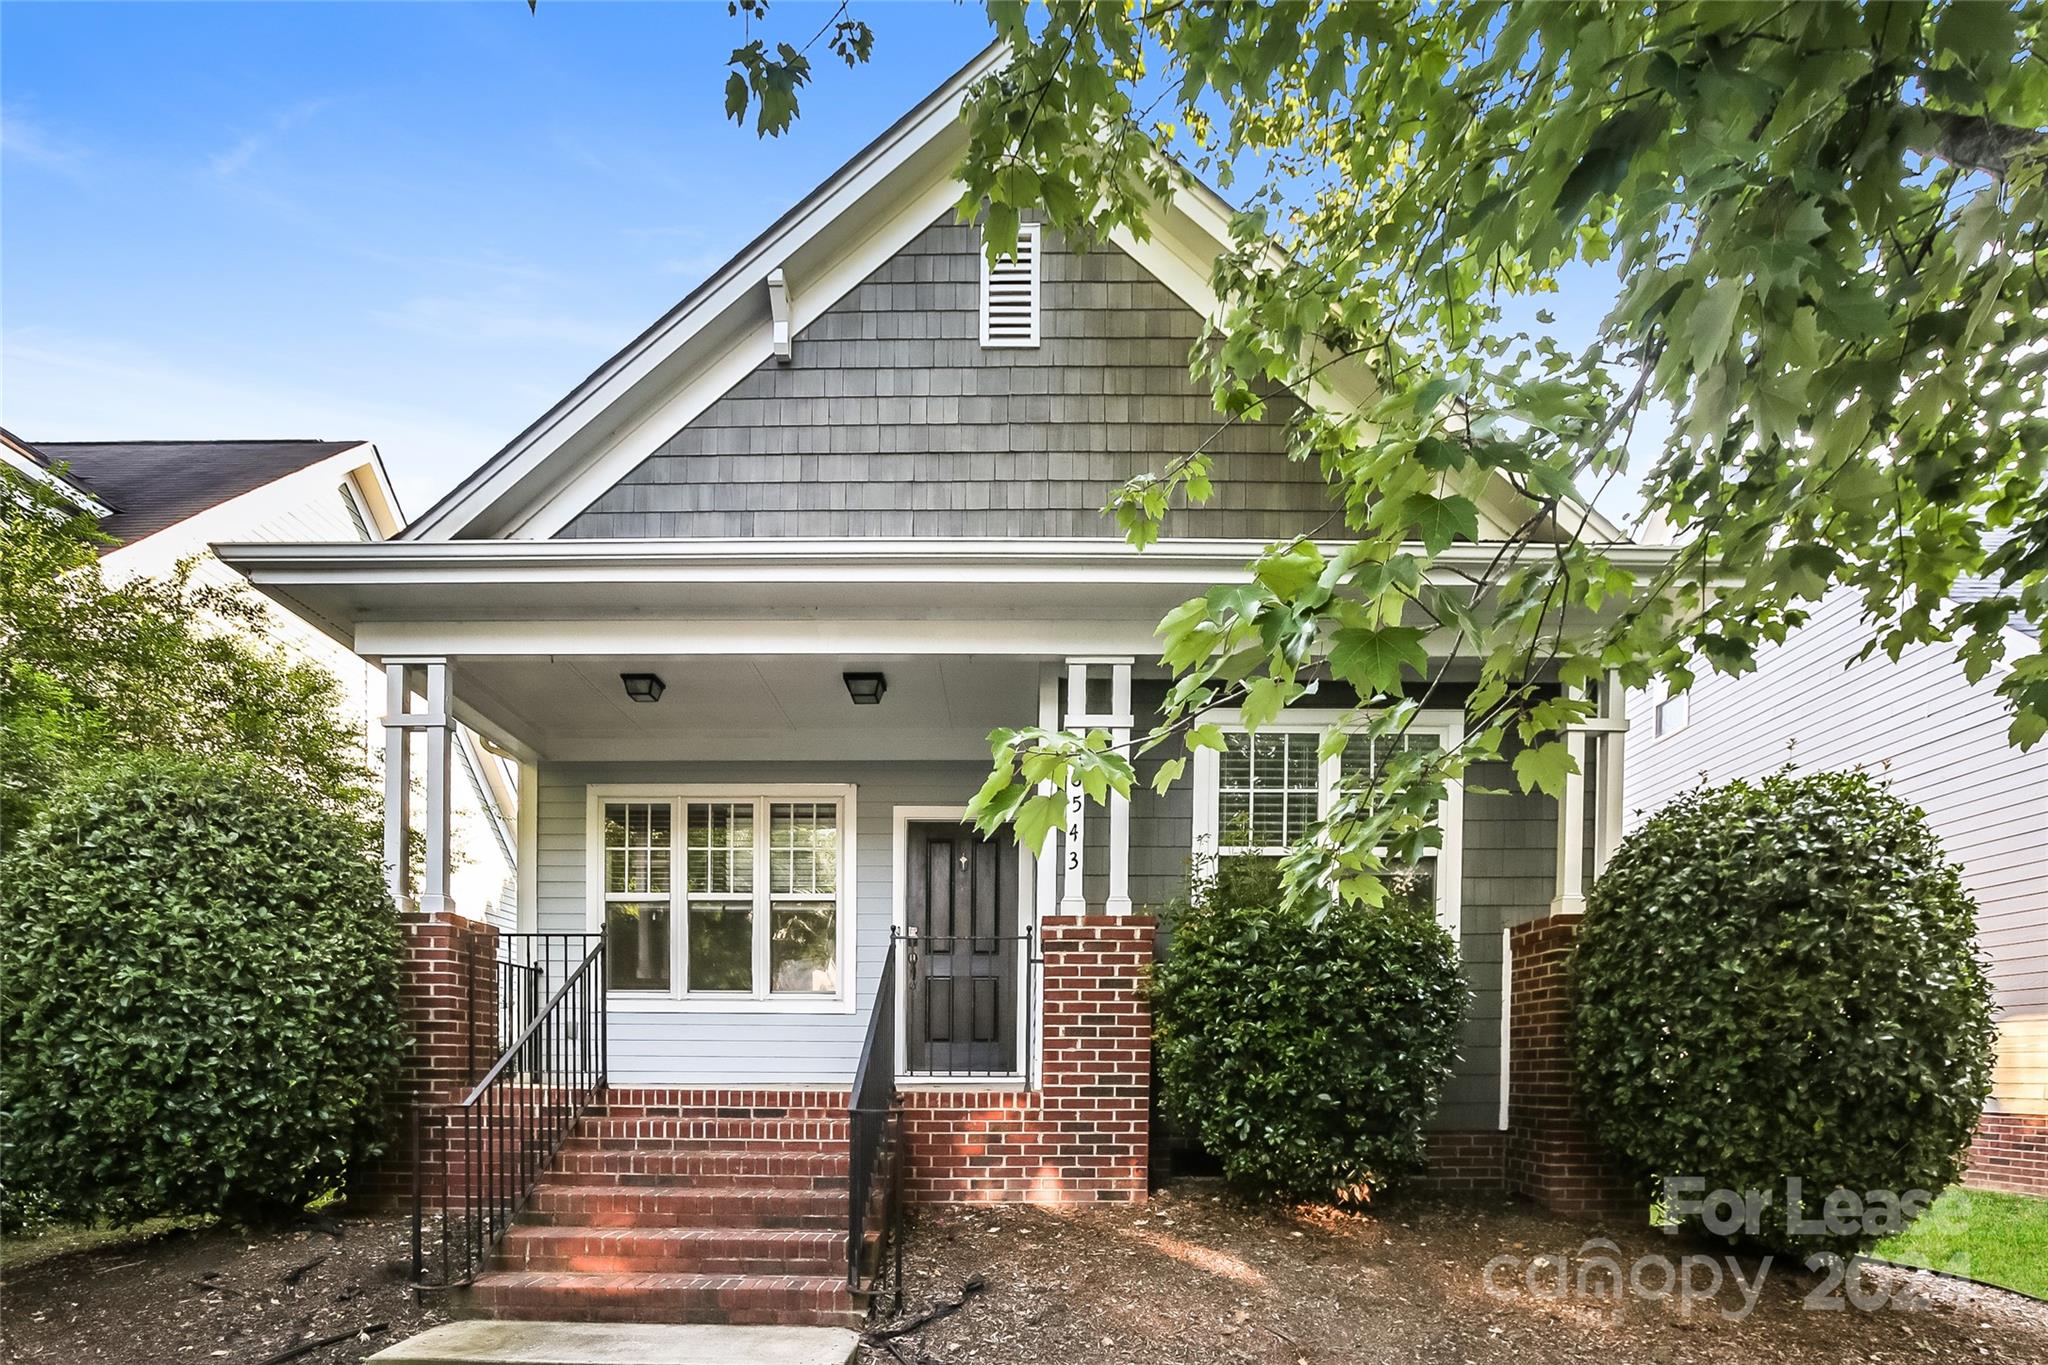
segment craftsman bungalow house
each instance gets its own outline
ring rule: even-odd
[[[979,228],[955,219],[963,93],[1000,58],[992,50],[948,81],[397,537],[376,545],[232,545],[220,552],[261,590],[389,671],[393,752],[424,743],[435,773],[458,720],[520,760],[518,929],[490,949],[507,961],[540,958],[563,1009],[597,1003],[601,1073],[562,1079],[586,1110],[505,1210],[519,1221],[487,1256],[471,1302],[505,1315],[825,1320],[850,1313],[848,1216],[858,1261],[873,1147],[861,1116],[897,1103],[909,1198],[929,1200],[1142,1200],[1149,1163],[1149,1022],[1145,994],[1156,910],[1184,889],[1189,858],[1248,828],[1252,848],[1282,849],[1312,822],[1346,759],[1316,759],[1335,689],[1198,765],[1171,791],[1083,809],[1040,857],[962,827],[962,811],[987,772],[989,731],[1032,722],[1140,729],[1164,693],[1153,628],[1171,606],[1241,572],[1259,545],[1323,524],[1332,504],[1317,469],[1287,459],[1280,421],[1220,424],[1186,359],[1216,308],[1208,272],[1227,239],[1227,206],[1197,186],[1160,205],[1147,241],[1124,235],[1085,253],[1028,224],[1012,260],[987,268]],[[1438,1179],[1531,1189],[1580,1208],[1600,1193],[1572,1164],[1575,1131],[1557,1105],[1559,1001],[1550,974],[1590,869],[1620,829],[1617,696],[1576,743],[1585,759],[1565,798],[1454,792],[1429,874],[1440,915],[1460,944],[1472,991],[1458,1073],[1439,1118]],[[1206,440],[1218,458],[1217,493],[1141,554],[1100,513],[1115,487]],[[445,794],[428,784],[426,886],[409,916],[421,982],[457,981],[479,947],[447,926]],[[477,1082],[431,1043],[461,1024],[420,1003],[419,1098],[454,1112],[530,1062]],[[1504,484],[1485,490],[1481,542],[1451,551],[1481,562],[1528,510]],[[1425,713],[1411,743],[1447,741],[1462,723],[1455,707]],[[1315,401],[1353,402],[1360,376],[1337,374]],[[576,963],[601,942],[603,982],[594,994]],[[452,1135],[451,1185],[481,1157]],[[1526,1103],[1508,1094],[1507,1054],[1518,1072],[1535,1080]],[[392,791],[391,848],[401,848],[406,792]]]

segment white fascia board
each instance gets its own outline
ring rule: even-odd
[[[1163,540],[1143,551],[1107,538],[874,538],[390,542],[382,544],[255,542],[214,546],[221,557],[259,582],[376,582],[651,581],[670,582],[862,580],[915,582],[1101,580],[1105,574],[1127,581],[1213,581],[1220,565],[1242,568],[1268,545],[1260,540]],[[1455,586],[1495,562],[1498,545],[1481,542],[1455,545],[1435,557],[1432,580]],[[1651,572],[1666,564],[1679,547],[1621,545],[1608,550],[1618,566]],[[1524,546],[1505,562],[1551,556],[1550,546]],[[1324,548],[1333,554],[1343,542],[1329,542]]]
[[[674,308],[409,527],[401,538],[425,541],[448,540],[466,532],[499,533],[484,521],[490,512],[582,432],[595,425],[699,332],[738,306],[766,320],[765,278],[773,267],[791,268],[791,285],[800,301],[814,286],[795,268],[808,247],[853,207],[920,156],[931,157],[933,146],[949,133],[959,139],[959,113],[969,88],[1007,57],[1003,44],[991,45],[856,156]],[[556,487],[543,501],[555,501],[563,491]],[[502,520],[522,520],[516,510]]]

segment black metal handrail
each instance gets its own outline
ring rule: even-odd
[[[896,1306],[900,1311],[902,1291],[902,1215],[903,1133],[897,1082],[896,946],[893,942],[883,968],[854,1079],[849,1106],[849,1210],[846,1278],[850,1291],[873,1299],[882,1295],[885,1272],[893,1259]]]
[[[455,1286],[470,1282],[530,1199],[543,1174],[580,1119],[604,1091],[607,1079],[608,1032],[605,1009],[605,944],[600,936],[465,1098],[440,1117],[440,1285]],[[427,1158],[423,1117],[414,1111],[413,1252],[415,1281],[425,1280],[423,1165]]]
[[[592,949],[601,935],[594,932],[501,932],[497,935],[496,982],[497,1041],[508,1042],[521,1036],[538,1016],[546,1003]],[[474,988],[479,982],[475,973],[470,979]]]

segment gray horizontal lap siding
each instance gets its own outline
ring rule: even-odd
[[[980,233],[945,220],[926,230],[796,336],[791,364],[766,360],[562,529],[562,538],[958,536],[1116,536],[1100,510],[1116,486],[1207,443],[1218,477],[1212,502],[1172,514],[1168,535],[1272,539],[1314,528],[1330,513],[1332,499],[1314,466],[1286,459],[1283,421],[1223,423],[1206,389],[1188,375],[1188,357],[1202,327],[1200,317],[1114,245],[1077,254],[1048,234],[1042,255],[1041,346],[985,349],[979,342]]]

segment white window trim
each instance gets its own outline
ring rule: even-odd
[[[1463,785],[1461,780],[1449,779],[1439,813],[1441,845],[1434,854],[1437,918],[1461,950],[1462,902]],[[1193,859],[1199,864],[1213,861],[1219,849],[1220,754],[1205,747],[1194,754]],[[1323,733],[1343,723],[1348,711],[1291,709],[1260,728],[1260,733]],[[1463,714],[1447,710],[1419,711],[1407,731],[1435,735],[1446,749],[1456,747],[1463,739]],[[1325,816],[1341,775],[1341,753],[1320,762],[1318,816]],[[1203,719],[1227,731],[1244,731],[1241,711],[1220,710],[1206,713]],[[1237,850],[1243,852],[1278,854],[1280,850]],[[1365,722],[1353,722],[1351,729],[1364,730]]]
[[[586,790],[586,916],[591,931],[605,932],[603,805],[608,801],[668,802],[672,810],[670,911],[671,917],[671,986],[667,993],[607,989],[607,1009],[613,1012],[739,1014],[853,1014],[856,990],[857,787],[853,784],[638,784],[589,785]],[[757,995],[687,994],[688,944],[685,804],[691,801],[829,801],[839,804],[840,840],[836,900],[839,991],[829,997],[767,994],[765,966],[760,960],[764,938],[757,932],[755,974]],[[766,895],[766,870],[757,863],[757,895]],[[762,839],[766,837],[766,824],[756,821]],[[765,844],[757,843],[756,858],[762,858]]]
[[[1030,331],[1028,338],[1008,337],[992,337],[990,329],[992,272],[985,246],[980,252],[981,274],[979,317],[980,321],[980,345],[985,348],[1037,348],[1042,342],[1042,240],[1039,224],[1019,223],[1017,229],[1019,247],[1029,242],[1028,274]]]
[[[907,1071],[907,992],[904,988],[903,963],[899,960],[895,1018],[898,1086],[908,1088],[936,1090],[1024,1090],[1028,1076],[1040,1076],[1040,1023],[1043,1018],[1043,972],[1032,977],[1032,992],[1021,1021],[1026,1071],[975,1077],[931,1076]],[[892,938],[907,928],[907,897],[910,823],[922,821],[967,821],[967,807],[960,805],[899,805],[894,808],[892,848]],[[1032,952],[1040,952],[1035,856],[1020,844],[1018,858],[1020,931],[1030,929]],[[1020,957],[1018,965],[1020,999],[1029,967]]]

